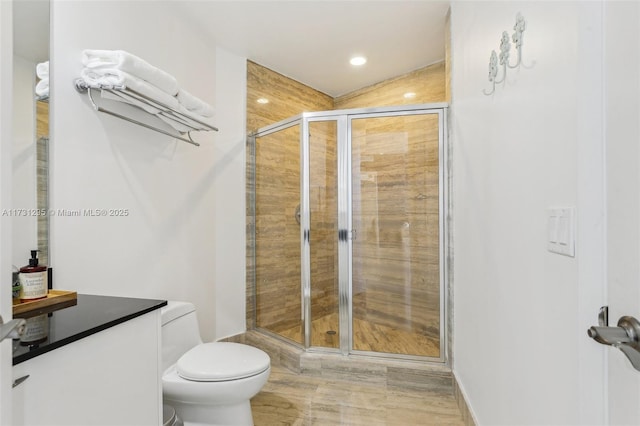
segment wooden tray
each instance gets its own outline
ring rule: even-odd
[[[35,310],[47,308],[56,305],[64,303],[68,306],[76,305],[77,301],[77,294],[75,291],[55,290],[49,290],[47,297],[31,301],[20,302],[19,300],[13,302],[13,315],[21,314]]]

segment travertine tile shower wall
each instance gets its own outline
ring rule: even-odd
[[[334,109],[342,109],[387,106],[445,102],[446,98],[445,91],[445,61],[422,68],[403,75],[392,78],[338,97],[334,99]],[[407,93],[415,93],[415,97],[409,98],[403,97]]]
[[[299,131],[298,127],[264,137],[256,147],[259,160],[255,194],[252,188],[255,154],[248,149],[247,188],[249,197],[256,197],[256,241],[252,239],[252,217],[249,202],[247,214],[247,327],[251,329],[257,325],[275,331],[290,329],[300,324],[300,240],[299,227],[294,216],[296,206],[300,203],[299,184]],[[313,111],[437,102],[445,101],[445,63],[435,64],[334,99],[329,96],[250,61],[247,65],[247,129],[251,131],[306,111]],[[337,251],[335,206],[326,204],[336,201],[336,172],[335,129],[322,123],[311,125],[312,138],[317,139],[311,151],[311,204],[315,243],[312,252],[313,300],[312,315],[316,318],[337,309]],[[427,268],[429,299],[437,304],[429,307],[429,313],[422,312],[418,321],[422,330],[437,321],[438,264],[437,159],[437,127],[432,132],[411,143],[412,148],[428,151],[435,163],[416,165],[427,170],[429,204],[436,211],[430,211],[424,229],[420,229],[420,238],[415,238],[417,253],[424,253],[414,267]],[[358,269],[369,281],[380,276],[380,290],[389,290],[388,274],[396,272],[388,264],[380,263],[354,268],[354,287]],[[368,300],[370,310],[390,323],[403,320],[401,316],[385,311],[384,305],[390,294],[386,293]],[[408,91],[417,95],[409,100],[402,96]],[[255,102],[262,97],[270,100],[266,105]],[[392,162],[393,158],[379,157],[380,161]],[[367,249],[363,239],[361,250],[366,255]],[[252,247],[255,244],[258,250],[254,260]],[[314,203],[323,205],[314,213]],[[258,292],[253,288],[255,273]],[[413,201],[407,200],[409,210]],[[389,163],[389,170],[396,168]],[[356,312],[359,305],[354,301]]]

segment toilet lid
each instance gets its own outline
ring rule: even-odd
[[[237,379],[253,376],[266,370],[270,364],[270,358],[265,352],[254,347],[242,344],[227,342],[215,342],[198,345],[187,352],[176,362],[176,369],[179,376],[187,380],[200,381],[221,381]]]

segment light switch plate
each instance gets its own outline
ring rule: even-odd
[[[575,207],[554,207],[548,209],[548,251],[572,257],[575,257],[575,232],[576,218]]]

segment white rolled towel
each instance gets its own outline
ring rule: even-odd
[[[177,96],[178,101],[188,110],[193,113],[200,116],[205,117],[213,117],[214,111],[212,107],[201,99],[182,89],[179,89]]]
[[[49,95],[49,77],[41,79],[41,80],[37,83],[35,88],[35,92],[38,97],[48,97]]]
[[[128,73],[118,69],[107,69],[97,68],[91,69],[87,68],[83,68],[81,72],[81,77],[89,87],[96,88],[127,88],[139,93],[167,107],[174,109],[178,109],[180,105],[176,98],[163,91],[146,81],[136,77]]]
[[[117,69],[144,80],[170,95],[175,96],[178,92],[178,84],[176,79],[170,74],[152,65],[140,58],[130,53],[120,50],[96,50],[88,49],[83,51],[82,64],[89,69]]]
[[[36,74],[38,78],[42,79],[49,78],[49,61],[45,61],[47,62],[38,63],[36,66]]]

